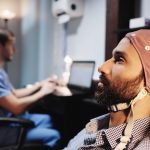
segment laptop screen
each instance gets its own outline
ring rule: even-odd
[[[79,87],[87,89],[91,88],[91,86],[93,75],[95,65],[95,61],[73,61],[71,68],[69,81],[68,85],[70,86]]]

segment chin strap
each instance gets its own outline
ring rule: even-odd
[[[123,110],[124,110],[130,107],[131,103],[119,103],[121,104],[112,105],[107,107],[108,111],[113,112],[117,112]]]
[[[128,122],[126,126],[123,134],[120,139],[120,143],[118,144],[114,150],[124,150],[130,142],[132,137],[132,132],[134,120],[134,107],[135,103],[142,99],[148,94],[145,88],[142,88],[137,96],[130,102],[131,108],[130,113],[129,111],[129,116],[127,122]]]

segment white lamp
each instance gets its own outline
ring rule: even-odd
[[[12,11],[5,9],[7,10],[3,10],[0,15],[0,18],[4,20],[5,29],[6,27],[7,29],[7,26],[8,20],[12,19],[17,15],[13,12],[10,12]]]

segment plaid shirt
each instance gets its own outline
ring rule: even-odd
[[[68,145],[64,150],[113,150],[119,142],[119,140],[125,128],[126,124],[126,123],[120,125],[115,127],[109,128],[108,129],[109,118],[110,118],[109,114],[108,114],[101,116],[98,118],[93,119],[87,124],[85,129],[84,129],[76,136],[70,141]],[[131,141],[128,145],[126,149],[127,150],[133,150],[131,149],[138,150],[150,150],[150,137],[149,133],[150,123],[150,117],[145,117],[147,118],[136,120],[134,123]]]

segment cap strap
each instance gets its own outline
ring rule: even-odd
[[[121,150],[125,149],[130,142],[132,137],[132,132],[134,121],[134,104],[143,98],[147,95],[147,92],[144,87],[143,89],[141,89],[139,93],[131,102],[131,109],[129,115],[127,126],[125,127],[124,134],[122,137],[121,135],[120,142],[116,147],[115,150]]]
[[[129,103],[119,103],[121,104],[112,105],[107,107],[108,111],[115,112],[123,110],[129,108],[131,104]]]

